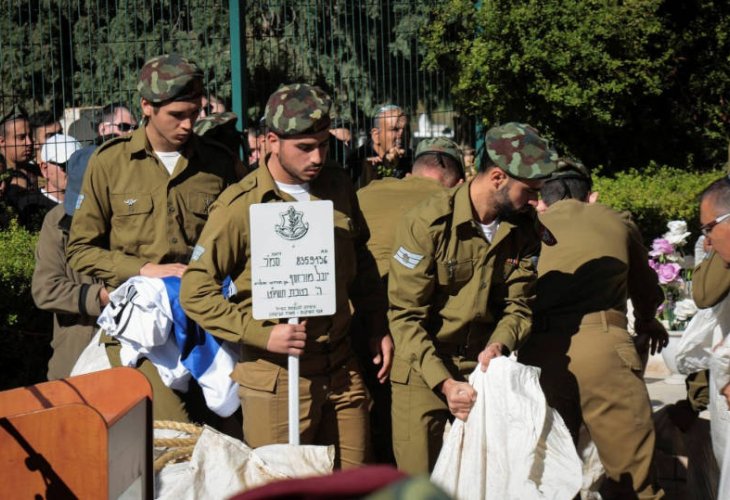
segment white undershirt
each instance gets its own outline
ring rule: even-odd
[[[41,190],[42,194],[51,200],[57,203],[61,203],[62,201],[57,197],[53,194],[45,189],[46,188],[41,188]]]
[[[300,201],[310,201],[309,187],[309,183],[297,184],[287,184],[277,181],[275,181],[278,188],[282,191],[292,196],[295,200]]]
[[[168,171],[171,176],[175,168],[177,162],[181,155],[180,151],[166,152],[161,152],[155,151],[155,153]]]
[[[490,243],[491,243],[498,229],[499,225],[499,220],[495,219],[494,221],[488,224],[483,224],[479,223],[485,238]]]

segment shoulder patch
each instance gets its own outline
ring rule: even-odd
[[[193,262],[199,260],[202,255],[203,255],[205,251],[204,247],[200,245],[196,245],[193,250],[191,257],[191,261]]]
[[[396,252],[393,257],[397,261],[401,264],[409,269],[413,269],[420,263],[424,256],[411,252],[403,247],[401,246]]]
[[[84,193],[83,195],[82,193],[78,195],[75,206],[75,210],[78,210],[81,206],[84,199]]]

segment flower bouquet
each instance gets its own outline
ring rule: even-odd
[[[667,223],[668,231],[660,238],[654,239],[649,256],[649,264],[657,273],[660,285],[666,298],[656,313],[669,330],[683,330],[693,315],[697,312],[697,308],[691,297],[691,264],[686,261],[683,249],[690,234],[687,230],[687,224],[683,221],[671,221]]]

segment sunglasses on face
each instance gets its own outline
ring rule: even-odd
[[[135,124],[130,123],[126,122],[115,123],[111,122],[105,122],[105,125],[115,126],[116,127],[122,132],[127,132],[135,130],[138,126]]]

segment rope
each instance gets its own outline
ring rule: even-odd
[[[186,447],[178,448],[170,450],[164,453],[154,461],[153,466],[155,473],[159,472],[162,469],[169,463],[176,463],[189,460],[191,457],[195,446],[188,446]]]
[[[196,443],[203,430],[203,428],[194,424],[165,420],[156,420],[153,424],[154,429],[165,429],[179,431],[188,434],[188,436],[173,438],[160,438],[154,439],[153,444],[155,448],[170,448],[153,461],[154,472],[158,472],[169,463],[176,463],[190,460]]]

